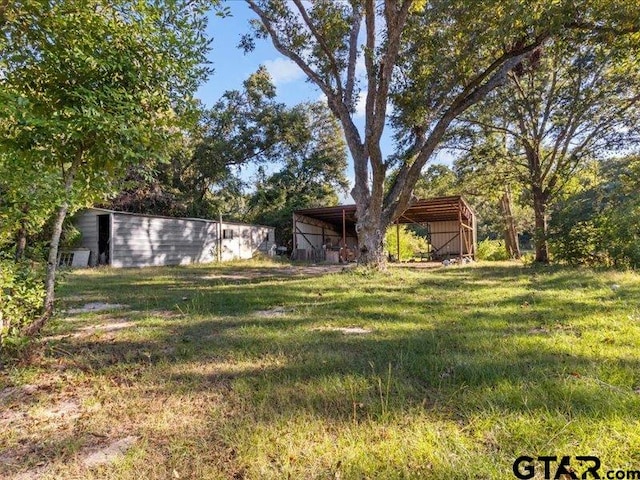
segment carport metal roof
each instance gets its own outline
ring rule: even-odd
[[[442,221],[460,221],[464,224],[471,225],[473,221],[474,212],[462,196],[448,196],[414,201],[398,218],[397,222],[401,224],[412,223],[422,223]],[[344,219],[347,229],[353,229],[356,222],[356,205],[342,205],[344,206],[324,207],[297,210],[293,213],[329,223],[341,227]]]

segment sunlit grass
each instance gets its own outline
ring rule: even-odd
[[[62,317],[49,326],[47,334],[54,335],[31,365],[12,369],[0,381],[9,386],[47,384],[22,402],[8,403],[9,409],[39,416],[62,398],[71,398],[80,405],[73,420],[54,419],[46,441],[35,440],[46,431],[44,424],[22,419],[9,424],[0,437],[14,457],[21,444],[36,444],[19,465],[0,466],[0,475],[33,468],[46,457],[44,478],[448,478],[514,478],[510,466],[519,455],[598,455],[604,468],[640,468],[640,277],[632,273],[529,267],[507,263],[427,270],[395,268],[383,275],[355,270],[335,273],[292,269],[287,264],[255,263],[129,270],[82,270],[67,276],[61,290],[62,309],[93,302],[126,304],[127,309]],[[81,464],[82,453],[103,439],[134,435],[138,441],[127,454],[112,463],[90,469]],[[340,329],[357,327],[361,333],[349,334]]]

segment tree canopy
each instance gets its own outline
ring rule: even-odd
[[[270,38],[277,50],[295,63],[326,95],[329,108],[340,121],[354,164],[355,183],[352,194],[357,204],[357,226],[361,262],[383,264],[382,243],[385,227],[406,208],[423,167],[440,146],[451,124],[464,112],[506,81],[507,74],[551,39],[563,36],[569,30],[606,41],[611,35],[639,30],[640,20],[634,1],[596,2],[591,0],[548,2],[465,2],[446,0],[432,2],[418,1],[321,1],[310,4],[297,0],[246,0],[257,16],[254,35]],[[389,125],[395,129],[397,141],[396,153],[384,159],[380,145],[383,133]],[[359,96],[365,99],[365,125],[362,132],[354,120],[355,106]],[[255,37],[246,36],[242,44],[251,49]],[[392,170],[397,172],[391,183],[385,186],[388,175]],[[359,77],[359,61],[364,64],[364,75]]]
[[[57,249],[63,222],[68,212],[105,194],[113,180],[123,173],[126,167],[150,157],[165,155],[171,138],[177,133],[194,89],[208,72],[203,64],[208,43],[203,34],[205,25],[204,2],[180,1],[137,2],[94,0],[75,1],[67,0],[44,1],[24,0],[8,3],[2,13],[3,28],[0,40],[0,56],[2,75],[0,79],[0,170],[7,172],[25,172],[24,176],[14,174],[3,178],[3,188],[15,192],[44,189],[51,194],[25,196],[15,205],[3,204],[10,212],[55,212],[48,262],[46,311],[51,313],[54,297],[53,288],[57,258]],[[33,206],[29,202],[43,202]]]
[[[336,120],[322,103],[300,104],[288,111],[292,118],[291,128],[283,139],[281,168],[269,175],[262,170],[257,182],[255,192],[248,197],[248,220],[275,226],[277,242],[284,246],[290,241],[292,233],[291,226],[292,212],[297,209],[335,205],[339,202],[338,193],[347,191],[349,183],[345,175],[347,162],[345,145]]]
[[[572,180],[574,174],[595,157],[622,149],[629,149],[640,140],[636,131],[640,123],[640,70],[636,51],[615,42],[606,45],[589,42],[576,46],[574,42],[556,40],[548,43],[533,57],[509,74],[509,82],[505,88],[490,94],[483,103],[470,110],[464,118],[467,122],[466,137],[470,150],[466,163],[468,167],[487,172],[499,183],[517,182],[527,193],[535,215],[536,261],[547,262],[549,257],[547,242],[547,213],[550,205]]]

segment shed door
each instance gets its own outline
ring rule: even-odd
[[[110,240],[111,236],[110,227],[110,214],[97,215],[98,221],[98,265],[106,265],[110,264]]]

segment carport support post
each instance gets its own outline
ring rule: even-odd
[[[396,233],[397,251],[397,255],[396,260],[399,264],[400,262],[400,237],[399,226],[399,222],[400,221],[396,220]]]
[[[463,256],[463,237],[462,214],[462,203],[460,199],[458,202],[458,212],[459,234],[459,262],[460,266],[462,264]]]
[[[343,248],[343,262],[347,264],[347,260],[348,256],[347,254],[346,237],[346,212],[344,208],[342,211],[342,226]]]
[[[218,226],[219,224],[218,238],[217,259],[218,263],[222,263],[222,239],[223,233],[222,214],[220,210],[219,212],[219,221]]]

